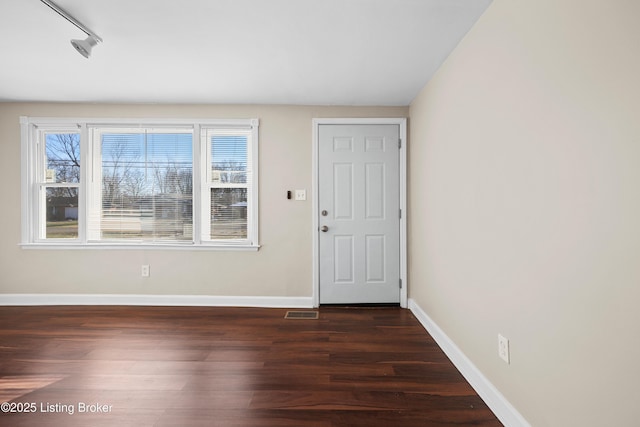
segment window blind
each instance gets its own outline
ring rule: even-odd
[[[93,224],[99,227],[99,235],[101,240],[182,241],[193,241],[193,168],[192,133],[164,131],[137,130],[128,132],[118,131],[104,131],[100,133],[101,164],[100,221]]]
[[[211,217],[209,239],[213,240],[228,239],[246,239],[248,234],[247,228],[249,207],[248,194],[252,180],[251,171],[248,167],[249,162],[249,144],[250,130],[215,129],[209,131],[208,138],[210,153],[210,167],[211,173],[209,198],[210,202],[210,219]]]

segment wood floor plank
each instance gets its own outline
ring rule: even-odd
[[[285,383],[288,390],[304,391],[310,388],[324,390],[329,389],[332,385],[329,375],[320,375],[305,373],[293,375],[285,370],[278,372],[263,372],[239,375],[237,374],[230,374],[202,375],[192,377],[185,386],[183,390],[248,390],[261,391],[266,390],[270,391],[279,389]]]
[[[195,415],[185,410],[178,410],[162,418],[154,427],[172,427],[183,425],[184,419],[189,419],[189,427],[332,427],[332,420],[326,414],[310,412],[305,413],[282,410],[254,410],[250,411],[238,410],[202,410]]]
[[[140,427],[187,426],[261,427],[414,426],[497,426],[501,424],[409,311],[397,308],[357,308],[321,307],[318,320],[284,320],[285,309],[210,307],[47,306],[43,307],[0,307],[0,400],[41,405],[72,405],[75,415],[38,410],[34,413],[0,413],[0,426],[133,426]],[[82,404],[108,404],[112,409],[106,413],[77,412]]]

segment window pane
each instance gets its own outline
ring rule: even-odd
[[[220,134],[211,137],[212,183],[247,183],[247,135],[228,135]]]
[[[102,239],[171,240],[192,240],[193,177],[192,172],[192,133],[102,133],[102,210],[101,235]]]
[[[78,187],[65,188],[55,187],[46,187],[46,238],[59,238],[78,239]]]
[[[45,133],[46,159],[45,182],[58,183],[80,183],[80,137],[78,133]]]
[[[247,238],[247,188],[212,188],[211,193],[211,239],[243,239]]]

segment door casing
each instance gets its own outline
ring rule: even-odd
[[[313,264],[312,273],[313,293],[312,297],[314,308],[319,306],[320,281],[319,252],[319,238],[318,234],[320,217],[319,212],[319,172],[320,168],[319,161],[319,140],[318,136],[319,126],[331,124],[368,125],[379,125],[394,124],[399,126],[401,139],[399,177],[400,208],[402,212],[400,220],[400,277],[402,284],[400,291],[400,307],[407,308],[408,287],[407,274],[407,205],[406,201],[407,173],[406,167],[407,139],[406,118],[313,118],[312,177],[313,196],[312,201],[312,223]]]

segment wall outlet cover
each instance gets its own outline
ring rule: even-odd
[[[509,340],[500,334],[498,334],[498,353],[499,357],[505,361],[508,365],[510,363]]]

